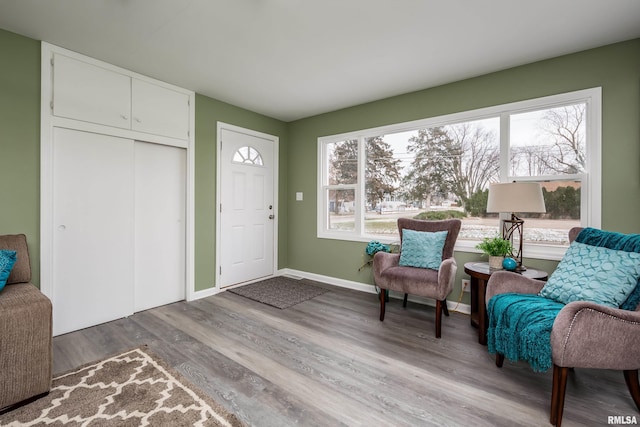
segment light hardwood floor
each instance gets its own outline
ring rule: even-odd
[[[547,426],[548,422],[552,373],[533,373],[526,363],[506,363],[502,369],[495,367],[494,358],[477,340],[477,331],[470,326],[468,316],[454,312],[443,318],[442,339],[434,338],[434,308],[409,302],[405,310],[398,299],[388,303],[384,322],[378,321],[379,307],[376,295],[327,286],[330,292],[282,311],[228,292],[190,303],[181,302],[138,313],[130,317],[54,338],[54,372],[61,373],[77,366],[144,344],[248,424],[258,426]],[[576,370],[569,376],[563,426],[605,426],[609,415],[639,415],[627,391],[621,371]]]

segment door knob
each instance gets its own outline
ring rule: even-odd
[[[274,219],[275,217],[273,214],[271,215],[269,215],[269,219]]]

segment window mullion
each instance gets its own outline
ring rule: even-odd
[[[500,145],[500,163],[499,178],[501,182],[508,182],[510,175],[510,169],[509,171],[510,163],[510,116],[507,112],[500,115],[500,133],[499,137]]]
[[[355,228],[359,236],[364,235],[364,217],[366,213],[366,193],[365,189],[366,181],[366,151],[365,136],[358,136],[358,156],[357,179],[357,186],[355,195],[356,199],[355,210]]]

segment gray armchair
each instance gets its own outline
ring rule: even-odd
[[[640,386],[637,373],[640,368],[640,303],[634,311],[612,308],[586,301],[573,301],[563,307],[555,319],[551,333],[551,347],[553,367],[553,378],[550,417],[551,424],[561,427],[568,371],[573,368],[586,368],[622,370],[630,393],[636,406],[640,411]],[[527,278],[515,273],[501,271],[493,273],[488,283],[486,295],[487,306],[494,295],[505,293],[538,294],[546,282]],[[582,229],[574,227],[568,235],[572,242]],[[504,355],[496,353],[496,366],[503,367]]]
[[[449,316],[446,299],[452,291],[458,265],[453,257],[454,247],[461,225],[461,221],[457,219],[435,221],[415,220],[401,217],[398,221],[398,228],[402,242],[402,234],[404,229],[426,232],[448,231],[442,253],[442,261],[438,270],[404,266],[399,265],[401,254],[381,252],[376,253],[373,260],[373,270],[375,283],[380,289],[380,321],[384,321],[385,311],[385,290],[391,290],[404,293],[403,307],[406,307],[408,294],[436,299],[436,319],[435,330],[436,338],[441,338],[441,325],[442,313]]]

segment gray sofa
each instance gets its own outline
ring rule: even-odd
[[[52,302],[31,283],[31,272],[29,254],[25,235],[0,235],[0,249],[16,250],[17,259],[5,286],[0,292],[0,412],[15,405],[27,401],[49,392],[52,379]]]

